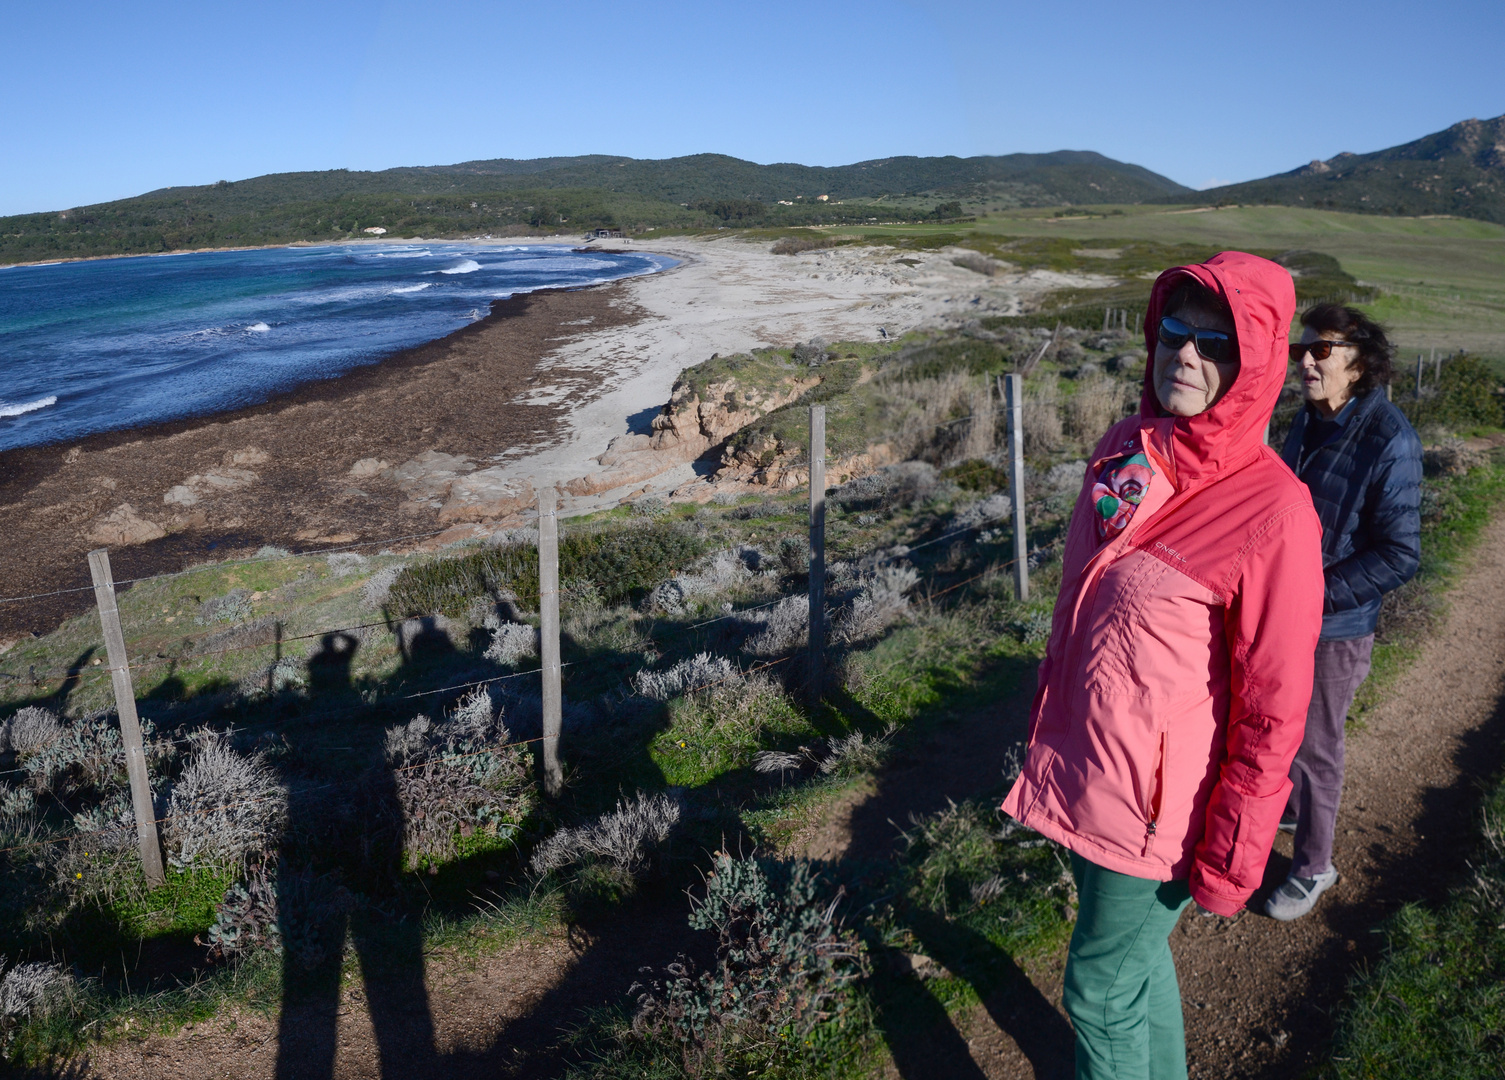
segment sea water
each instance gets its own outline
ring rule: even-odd
[[[332,376],[440,337],[487,315],[492,300],[542,288],[583,286],[664,269],[674,260],[651,254],[576,251],[568,247],[391,242],[150,256],[0,268],[0,451],[254,405],[298,384]]]

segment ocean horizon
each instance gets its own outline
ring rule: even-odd
[[[181,253],[0,268],[0,451],[253,406],[306,382],[326,379],[442,337],[487,315],[492,301],[545,288],[576,288],[656,272],[676,264],[674,259],[654,254],[580,251],[561,245],[384,242]]]

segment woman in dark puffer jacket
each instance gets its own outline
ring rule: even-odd
[[[1282,458],[1308,487],[1323,528],[1324,612],[1305,736],[1291,769],[1293,788],[1280,828],[1296,832],[1290,877],[1266,900],[1266,913],[1282,921],[1305,915],[1339,876],[1332,864],[1333,839],[1344,774],[1344,723],[1354,695],[1368,673],[1382,595],[1402,585],[1417,571],[1420,557],[1421,444],[1415,432],[1385,393],[1391,376],[1390,347],[1383,329],[1359,311],[1338,305],[1320,305],[1303,314],[1301,342],[1290,346],[1291,360],[1299,365],[1306,402],[1283,445]]]

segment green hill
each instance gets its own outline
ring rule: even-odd
[[[1365,154],[1341,153],[1325,161],[1317,160],[1289,172],[1257,180],[1202,191],[1196,201],[1211,204],[1278,204],[1337,210],[1411,216],[1445,214],[1505,223],[1505,115],[1489,120],[1470,119],[1403,145]]]
[[[0,264],[58,258],[341,239],[377,225],[395,236],[452,236],[613,227],[629,229],[846,224],[961,215],[964,203],[1043,206],[1109,202],[1134,203],[1191,192],[1154,172],[1086,151],[995,157],[888,158],[829,168],[787,164],[761,165],[713,153],[654,161],[600,155],[523,160],[501,159],[370,172],[342,170],[274,174],[205,186],[160,189],[132,198],[61,211],[0,218]]]

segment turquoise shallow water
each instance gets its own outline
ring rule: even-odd
[[[582,286],[665,269],[674,261],[658,255],[579,252],[560,246],[515,247],[450,243],[392,244],[288,248],[127,258],[0,269],[0,451],[252,405],[301,383],[331,376],[440,337],[486,314],[492,300],[540,288]]]

